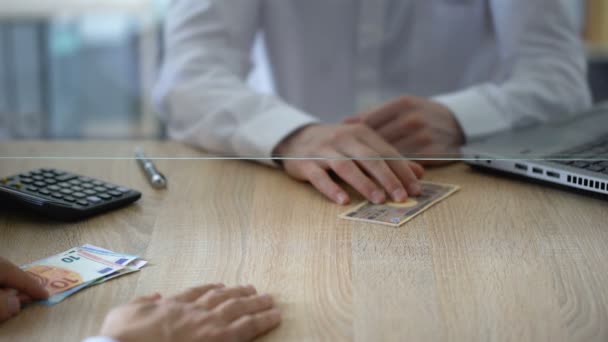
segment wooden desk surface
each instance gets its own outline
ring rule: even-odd
[[[63,168],[143,190],[144,196],[137,204],[116,212],[73,224],[53,223],[0,210],[0,254],[21,265],[87,242],[124,252],[141,254],[151,261],[151,265],[138,273],[86,290],[53,307],[30,307],[16,318],[0,326],[0,341],[76,341],[97,331],[107,310],[136,296],[158,290],[169,294],[200,282],[252,283],[276,296],[285,317],[282,326],[266,338],[273,341],[608,341],[608,202],[578,194],[474,172],[462,164],[429,171],[426,179],[462,185],[462,191],[398,229],[337,219],[344,208],[330,203],[310,187],[293,181],[279,171],[243,161],[157,161],[171,183],[167,192],[150,189],[133,160],[22,160],[0,159],[0,173],[6,175],[44,166]],[[130,156],[135,143],[31,143],[0,144],[0,155],[64,155]],[[195,156],[201,153],[176,143],[142,143],[151,155]]]

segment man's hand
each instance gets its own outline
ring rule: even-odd
[[[350,200],[348,193],[329,176],[331,170],[339,177],[373,203],[384,203],[387,199],[387,192],[393,201],[401,202],[406,200],[408,195],[415,196],[422,192],[418,181],[424,171],[420,165],[403,159],[399,152],[369,127],[362,124],[344,124],[342,125],[313,125],[304,127],[287,138],[275,149],[275,155],[287,158],[313,158],[311,159],[287,159],[283,161],[284,168],[289,175],[296,179],[310,182],[313,186],[330,199],[339,204],[347,204]]]
[[[104,322],[99,335],[109,337],[121,342],[182,342],[249,341],[277,327],[281,320],[280,312],[275,308],[272,298],[268,295],[259,295],[253,286],[227,288],[220,284],[213,284],[193,288],[175,296],[164,299],[158,294],[136,299],[124,306],[115,309],[109,313]]]
[[[39,299],[44,299],[48,298],[48,293],[35,279],[7,260],[0,257],[0,322],[7,320],[19,313],[23,304]]]
[[[455,158],[460,156],[459,149],[464,143],[465,139],[463,131],[451,110],[440,104],[424,98],[409,96],[404,96],[396,100],[370,112],[349,118],[344,122],[351,123],[363,122],[376,131],[381,136],[390,143],[402,154],[413,159],[424,158]],[[445,164],[438,160],[423,160],[422,164],[429,165]]]

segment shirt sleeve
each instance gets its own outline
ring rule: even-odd
[[[591,98],[586,77],[586,62],[585,49],[577,31],[577,24],[568,11],[568,0],[538,0],[526,18],[520,40],[513,45],[513,56],[506,56],[509,72],[502,82],[482,84],[460,91],[435,97],[435,100],[451,109],[463,129],[467,139],[472,139],[506,129],[516,128],[533,123],[561,117],[583,111],[591,105]]]
[[[246,78],[251,68],[250,53],[258,27],[260,0],[177,0],[172,2],[165,27],[165,60],[155,92],[155,98],[167,122],[169,136],[224,156],[256,159],[272,165],[272,152],[280,141],[299,128],[318,121],[316,118],[285,103],[276,96],[258,93],[246,84]],[[228,25],[228,23],[239,23],[239,25]]]
[[[81,342],[121,342],[112,338],[101,336],[94,336],[96,337],[91,337],[87,338]]]

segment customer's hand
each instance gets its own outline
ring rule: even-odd
[[[401,202],[406,200],[409,195],[416,196],[422,192],[418,181],[424,171],[420,165],[403,159],[399,152],[374,131],[364,124],[344,124],[342,125],[312,125],[302,128],[284,140],[275,150],[275,155],[288,158],[305,158],[303,159],[284,159],[283,164],[286,172],[295,179],[310,182],[313,186],[330,199],[339,204],[347,204],[350,200],[348,193],[332,179],[329,174],[330,170],[373,203],[384,203],[387,199],[386,193],[395,201]]]
[[[364,123],[374,130],[397,149],[400,153],[407,157],[418,160],[425,165],[434,165],[447,163],[444,159],[459,158],[459,148],[464,144],[465,140],[463,131],[451,110],[443,105],[425,98],[410,96],[404,96],[375,110],[345,120],[346,123]]]
[[[48,293],[35,279],[7,260],[0,257],[0,322],[7,320],[11,318],[19,313],[22,305],[38,299],[44,299],[48,298]]]
[[[218,284],[194,287],[173,297],[165,298],[158,294],[136,299],[124,306],[112,310],[105,319],[100,335],[122,342],[182,342],[249,341],[275,328],[280,324],[281,316],[270,295],[259,295],[253,286],[228,288]]]

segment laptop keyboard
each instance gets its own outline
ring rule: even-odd
[[[608,174],[608,134],[590,143],[582,145],[572,149],[569,149],[555,155],[554,158],[562,158],[552,160],[553,162],[593,172]]]

